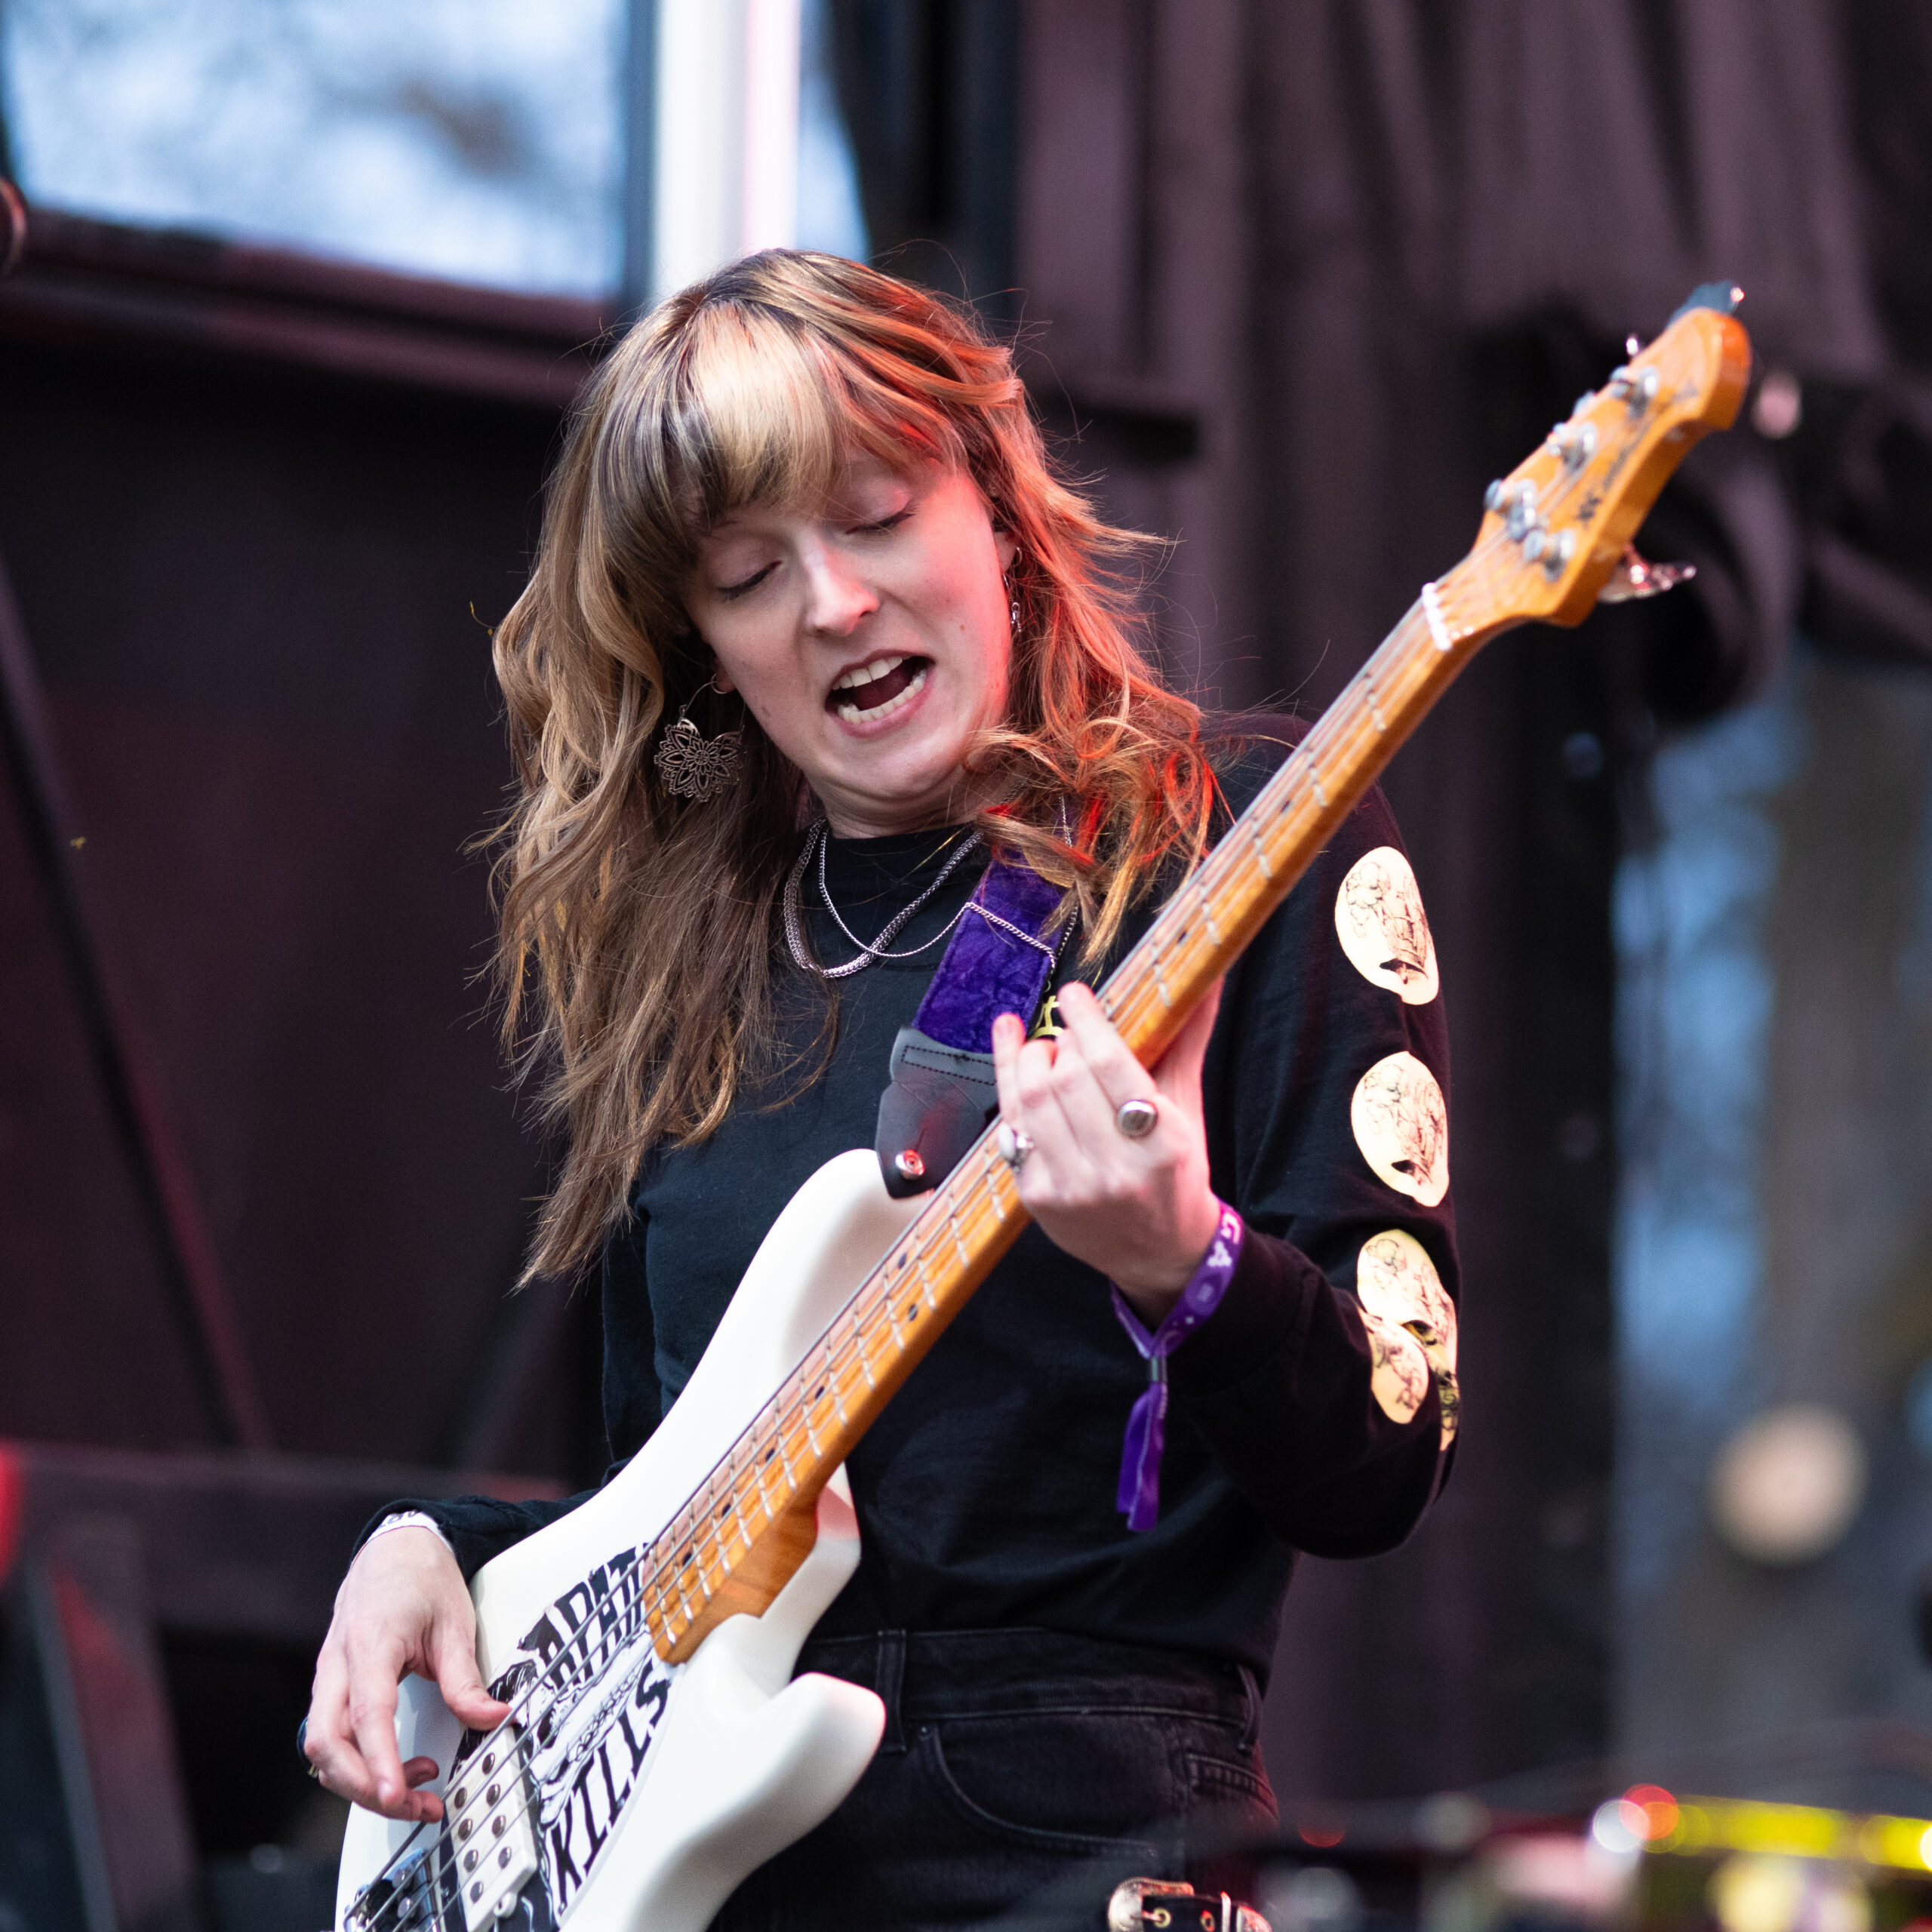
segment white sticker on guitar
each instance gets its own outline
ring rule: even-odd
[[[1395,848],[1383,845],[1365,854],[1350,868],[1337,891],[1334,912],[1337,934],[1346,955],[1367,980],[1395,992],[1406,1003],[1423,1005],[1437,997],[1439,981],[1432,937],[1414,871],[1405,856]]]
[[[1350,1120],[1357,1144],[1369,1166],[1386,1184],[1429,1208],[1444,1198],[1449,1185],[1447,1116],[1444,1097],[1435,1078],[1420,1060],[1405,1051],[1384,1057],[1362,1076],[1354,1092]]]
[[[1456,1375],[1457,1327],[1456,1310],[1424,1246],[1406,1231],[1391,1229],[1371,1238],[1359,1251],[1355,1284],[1374,1353],[1372,1389],[1383,1411],[1400,1423],[1409,1420],[1420,1406],[1426,1386],[1415,1380],[1414,1367],[1418,1358],[1435,1377],[1442,1418],[1441,1446],[1446,1448],[1456,1434],[1460,1392]],[[1385,1371],[1384,1353],[1392,1359]]]

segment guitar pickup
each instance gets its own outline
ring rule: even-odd
[[[535,1808],[515,1727],[506,1724],[488,1736],[480,1753],[460,1764],[446,1798],[445,1841],[451,1850],[467,1932],[482,1932],[513,1912],[525,1883],[539,1871]]]

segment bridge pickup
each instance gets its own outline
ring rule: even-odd
[[[517,1728],[508,1724],[486,1737],[475,1754],[458,1764],[445,1800],[445,1844],[452,1857],[467,1932],[484,1932],[513,1912],[525,1885],[539,1870],[534,1809]]]

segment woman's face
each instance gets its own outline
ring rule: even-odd
[[[705,540],[685,592],[687,611],[718,660],[720,685],[737,691],[773,742],[802,771],[840,836],[866,836],[918,828],[957,814],[963,761],[977,734],[1004,715],[1011,643],[1004,571],[1014,554],[1011,540],[994,531],[986,502],[967,473],[929,463],[903,473],[871,457],[854,457],[824,503],[794,510],[751,509],[728,516]]]

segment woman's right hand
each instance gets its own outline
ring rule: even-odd
[[[445,1542],[429,1529],[412,1527],[391,1530],[368,1541],[356,1556],[338,1592],[331,1626],[319,1653],[303,1748],[320,1780],[333,1792],[391,1818],[414,1823],[441,1818],[441,1801],[420,1788],[445,1768],[426,1755],[401,1761],[394,1729],[398,1684],[411,1673],[435,1683],[450,1710],[468,1727],[488,1730],[507,1717],[508,1706],[488,1696],[476,1664],[474,1611],[460,1570]]]

